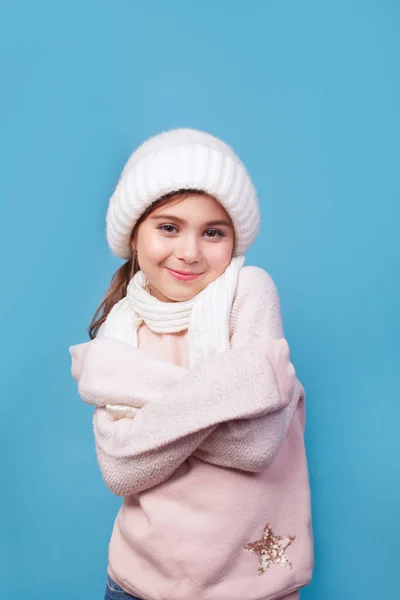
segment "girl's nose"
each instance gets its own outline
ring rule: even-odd
[[[201,245],[199,241],[193,236],[182,236],[180,240],[179,246],[176,252],[177,257],[189,263],[196,262],[200,261],[201,257]]]

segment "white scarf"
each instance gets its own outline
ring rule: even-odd
[[[190,369],[207,356],[229,349],[229,318],[236,289],[239,272],[246,258],[242,255],[233,258],[223,273],[215,280],[191,299],[180,302],[164,302],[151,295],[147,290],[147,279],[141,269],[134,275],[128,284],[126,296],[114,305],[102,326],[101,336],[116,338],[138,347],[138,327],[143,321],[153,332],[166,333],[178,332],[188,328],[189,356]]]

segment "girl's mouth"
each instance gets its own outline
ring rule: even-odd
[[[203,273],[195,273],[191,274],[187,273],[182,273],[165,267],[166,269],[171,275],[177,279],[184,281],[189,281],[195,279],[201,275]]]

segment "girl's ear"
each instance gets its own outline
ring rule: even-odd
[[[130,241],[130,242],[131,247],[132,251],[133,256],[136,252],[136,241],[135,236],[133,236]]]

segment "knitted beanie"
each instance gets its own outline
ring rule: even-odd
[[[260,215],[257,194],[246,168],[230,146],[208,133],[193,129],[181,128],[163,132],[148,139],[131,154],[122,172],[113,194],[110,199],[106,219],[106,228],[108,244],[113,254],[124,259],[129,259],[131,255],[130,236],[137,221],[148,206],[166,194],[183,189],[189,189],[203,191],[214,197],[225,209],[230,216],[234,225],[236,242],[233,256],[243,255],[257,236],[260,226]]]

